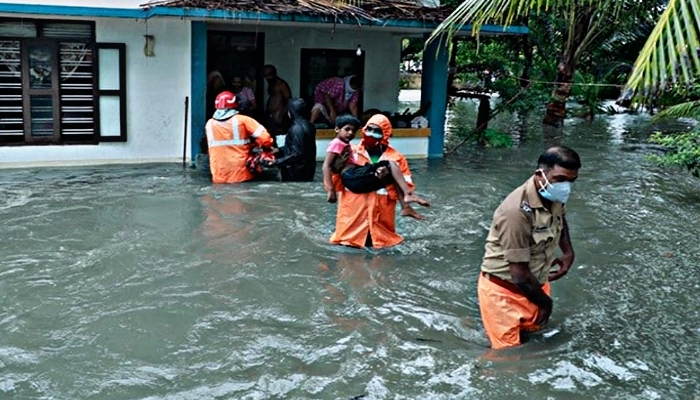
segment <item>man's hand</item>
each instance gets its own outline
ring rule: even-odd
[[[337,201],[337,196],[335,192],[336,191],[329,191],[327,195],[327,202],[332,203],[336,203]]]
[[[559,270],[551,271],[548,277],[549,282],[557,280],[567,274],[574,261],[574,253],[566,253],[552,261],[552,266],[559,265]]]
[[[547,324],[552,312],[552,307],[544,308],[539,306],[538,311],[537,318],[535,322],[540,328],[541,329],[542,328]]]

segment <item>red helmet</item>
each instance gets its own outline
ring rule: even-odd
[[[237,108],[238,104],[237,105],[236,97],[233,93],[228,91],[224,91],[219,94],[216,98],[215,103],[215,109],[233,109]]]

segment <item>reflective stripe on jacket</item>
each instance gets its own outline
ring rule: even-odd
[[[272,147],[273,141],[265,128],[252,118],[238,114],[225,121],[211,119],[207,122],[206,129],[211,174],[214,183],[233,183],[251,180],[254,176],[246,167],[246,159],[254,147]]]

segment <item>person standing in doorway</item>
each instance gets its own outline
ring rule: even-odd
[[[244,79],[244,86],[249,88],[254,92],[256,92],[257,88],[257,71],[255,67],[250,67],[246,69],[246,73]]]
[[[290,99],[292,98],[290,87],[287,82],[278,76],[276,67],[272,65],[265,65],[263,68],[263,76],[268,84],[268,93],[269,97],[267,103],[265,111],[266,115],[266,124],[274,136],[286,133],[285,124],[285,117],[287,113]]]
[[[358,104],[362,83],[361,79],[355,75],[351,75],[344,78],[334,77],[325,79],[318,84],[314,91],[314,105],[311,112],[310,122],[315,123],[322,115],[329,124],[335,124],[335,118],[342,113],[348,112],[358,119]]]
[[[539,158],[537,169],[527,181],[508,195],[495,211],[485,247],[485,252],[478,281],[478,299],[483,324],[492,348],[497,349],[520,345],[522,341],[521,334],[538,330],[544,327],[550,318],[553,303],[550,294],[550,283],[566,275],[575,259],[565,215],[565,204],[568,200],[573,182],[577,179],[581,163],[579,155],[568,147],[558,146],[547,149]],[[558,246],[563,254],[556,259],[554,253]]]
[[[235,94],[238,105],[238,111],[243,114],[250,116],[253,116],[257,108],[257,104],[254,92],[248,87],[244,86],[244,82],[242,76],[234,76],[231,82],[231,87],[234,94]]]

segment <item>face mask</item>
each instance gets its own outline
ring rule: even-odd
[[[571,182],[564,182],[550,183],[547,178],[543,170],[540,170],[545,180],[545,185],[537,191],[544,198],[553,202],[567,203],[567,202],[571,192],[572,186]]]
[[[372,138],[377,139],[379,140],[383,138],[382,130],[378,129],[366,128],[365,131],[365,135]]]

